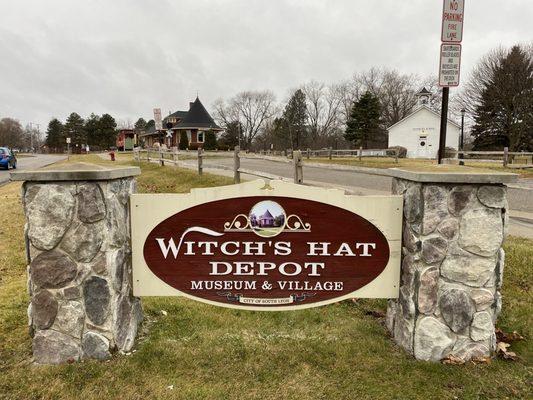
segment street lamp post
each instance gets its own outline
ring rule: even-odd
[[[460,144],[459,165],[464,165],[464,160],[463,162],[464,156],[463,152],[464,150],[464,118],[466,110],[464,108],[462,109],[461,110],[461,127]]]

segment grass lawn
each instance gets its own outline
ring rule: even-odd
[[[356,157],[332,158],[331,160],[326,157],[312,158],[308,161],[304,156],[304,162],[314,162],[355,166],[377,168],[392,168],[405,167],[410,168],[415,167],[428,167],[432,165],[437,165],[436,160],[399,158],[397,164],[394,158],[386,157],[363,157],[361,161]],[[477,168],[488,169],[500,172],[506,172],[518,174],[523,178],[533,178],[533,169],[504,168],[501,164],[477,162],[473,161],[465,160],[465,166],[471,168]]]
[[[134,352],[129,355],[117,354],[107,362],[88,361],[62,366],[34,366],[31,361],[31,341],[28,335],[26,309],[28,301],[23,240],[24,219],[20,202],[20,183],[11,183],[0,188],[0,211],[3,216],[0,246],[0,399],[299,399],[502,399],[531,398],[532,320],[533,302],[531,268],[533,264],[533,241],[511,238],[506,243],[507,257],[503,312],[498,325],[505,331],[517,331],[527,338],[511,346],[522,358],[516,362],[493,360],[490,364],[454,366],[415,361],[389,339],[380,313],[385,309],[385,300],[347,301],[319,308],[288,312],[256,312],[224,309],[180,298],[143,298],[145,321]],[[192,171],[143,163],[138,187],[140,192],[182,192],[194,187],[229,184],[231,179],[205,174],[200,178]],[[77,156],[72,159],[108,163],[95,156]]]

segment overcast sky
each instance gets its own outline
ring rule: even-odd
[[[186,109],[197,93],[209,110],[214,100],[246,89],[271,89],[280,100],[286,97],[288,90],[311,79],[332,82],[348,78],[355,72],[378,66],[396,68],[404,72],[426,75],[437,73],[442,7],[442,0],[208,0],[175,1],[108,0],[104,1],[48,0],[0,0],[0,117],[11,116],[23,122],[41,123],[42,132],[51,117],[65,118],[74,110],[84,117],[92,112],[112,114],[117,120],[151,118],[153,107],[160,107],[164,116],[169,110]],[[493,47],[533,40],[533,0],[466,0],[463,45],[462,78],[464,82],[475,61]]]

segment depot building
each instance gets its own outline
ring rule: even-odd
[[[407,158],[436,158],[439,146],[440,124],[440,115],[428,106],[431,93],[424,88],[417,95],[417,105],[412,113],[388,128],[388,147],[401,146],[407,149]],[[454,150],[458,149],[460,133],[460,126],[449,118],[447,122],[446,142],[445,146]]]
[[[190,149],[202,148],[205,141],[205,136],[207,131],[219,132],[224,130],[218,126],[205,108],[198,97],[193,102],[189,102],[189,111],[176,111],[171,113],[162,120],[163,130],[158,130],[152,128],[141,135],[141,139],[147,147],[157,147],[161,146],[169,148],[179,146],[179,142],[183,131],[187,136],[187,147]]]

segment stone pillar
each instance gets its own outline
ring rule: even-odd
[[[508,216],[505,183],[517,179],[514,174],[419,173],[397,170],[393,174],[393,194],[402,194],[404,198],[404,210],[400,294],[397,300],[389,300],[387,314],[387,326],[397,344],[421,360],[438,361],[450,355],[466,360],[492,355],[496,347],[495,323],[502,306],[501,289],[505,255],[501,246],[505,236]],[[449,169],[458,167],[444,166]]]
[[[30,298],[28,310],[30,333],[33,339],[34,362],[44,364],[56,364],[91,358],[102,360],[110,357],[111,351],[129,352],[132,347],[142,315],[140,300],[132,296],[129,196],[135,189],[135,176],[141,172],[137,167],[117,168],[111,169],[89,164],[62,165],[56,169],[12,172],[12,180],[25,181],[22,188],[22,200],[26,217],[25,236],[28,264],[28,287]]]

